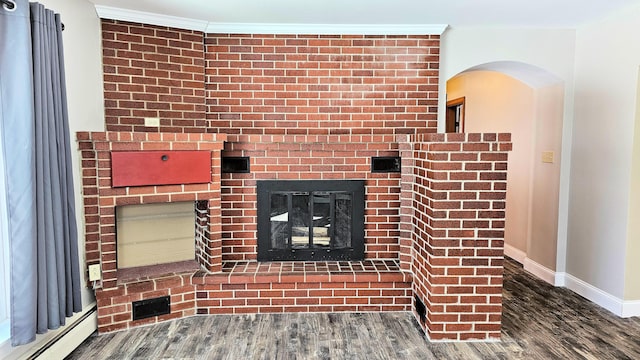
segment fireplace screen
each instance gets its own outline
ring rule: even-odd
[[[315,180],[311,181],[258,181],[258,261],[304,260],[309,261],[344,260],[362,260],[364,256],[364,182],[359,180]]]

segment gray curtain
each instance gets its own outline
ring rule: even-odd
[[[12,346],[20,345],[35,340],[35,334],[63,326],[66,318],[81,310],[80,280],[70,150],[70,144],[60,16],[40,4],[21,0],[15,0],[16,6],[11,12],[6,6],[0,7],[0,112],[2,144],[7,201],[7,221],[10,249],[11,285],[11,330]]]

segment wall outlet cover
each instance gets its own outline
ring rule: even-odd
[[[92,264],[94,265],[89,265],[89,281],[97,281],[101,279],[101,271],[100,264]]]

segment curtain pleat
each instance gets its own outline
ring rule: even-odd
[[[71,157],[71,146],[72,140],[68,120],[68,112],[64,63],[64,55],[62,37],[62,31],[63,25],[59,14],[55,14],[56,28],[60,30],[56,32],[58,44],[56,58],[59,62],[60,86],[61,91],[62,121],[56,123],[56,137],[60,142],[58,154],[60,161],[61,176],[62,214],[65,214],[64,229],[64,238],[69,240],[64,243],[64,249],[65,267],[70,270],[65,272],[65,283],[73,285],[67,287],[66,295],[66,310],[65,315],[68,317],[82,309],[80,268],[79,263],[78,234],[77,230],[75,206],[75,198]]]
[[[30,30],[27,26],[26,33],[32,41],[20,43],[21,47],[30,48],[29,62],[31,75],[20,80],[32,79],[32,93],[13,105],[33,108],[31,117],[21,117],[22,123],[31,123],[31,133],[21,140],[31,145],[24,155],[31,158],[30,172],[27,177],[23,171],[21,181],[31,184],[32,194],[36,194],[29,209],[34,221],[32,234],[26,235],[19,242],[11,235],[12,297],[12,345],[18,345],[32,341],[36,334],[63,326],[67,317],[81,310],[80,279],[71,164],[67,105],[60,17],[40,4],[17,1],[17,9],[30,11]],[[26,205],[9,202],[10,214]],[[5,159],[18,154],[5,146]],[[14,252],[16,259],[27,259],[25,267],[14,263]],[[21,284],[25,277],[30,280],[28,287]],[[16,37],[16,30],[11,28],[9,34]],[[2,129],[5,141],[7,136],[6,129]],[[17,84],[6,85],[10,89]],[[13,190],[7,186],[8,194]],[[9,223],[14,226],[10,215]]]

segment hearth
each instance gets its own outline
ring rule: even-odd
[[[258,228],[258,261],[329,261],[333,260],[346,261],[364,260],[364,180],[266,180],[257,182]]]

